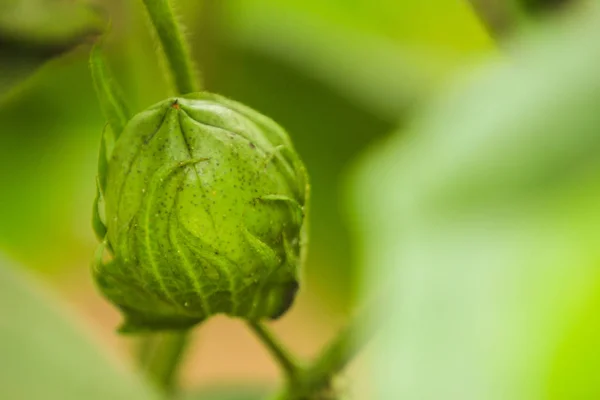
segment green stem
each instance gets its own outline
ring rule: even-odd
[[[290,382],[296,381],[298,377],[300,369],[296,360],[280,342],[275,337],[268,329],[266,326],[258,322],[248,322],[248,326],[253,330],[261,341],[268,349],[285,373]]]
[[[134,338],[136,341],[134,350],[134,354],[137,365],[141,370],[145,370],[151,359],[155,348],[159,340],[159,334],[148,333],[142,336]]]
[[[189,338],[188,331],[174,332],[156,334],[144,339],[140,360],[143,361],[143,368],[147,376],[155,385],[166,393],[171,394],[175,389],[177,372],[182,360]]]
[[[352,319],[324,349],[312,364],[297,373],[298,379],[291,382],[284,391],[276,399],[281,400],[304,400],[320,398],[319,394],[332,390],[332,381],[334,377],[344,370],[349,363],[366,345],[374,334],[375,330],[370,317],[367,313],[363,312]]]
[[[326,388],[330,385],[332,379],[348,365],[364,347],[369,342],[374,331],[369,323],[368,325],[362,315],[353,320],[345,327],[338,334],[325,348],[317,358],[307,369],[305,373],[306,382],[313,392],[317,392]]]
[[[168,0],[143,0],[153,25],[159,38],[163,50],[178,93],[183,94],[199,91],[200,86],[195,73],[188,48],[184,39],[181,28],[177,22]]]

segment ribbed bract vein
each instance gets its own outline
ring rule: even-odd
[[[197,271],[190,260],[187,255],[185,246],[181,244],[178,235],[178,230],[179,222],[175,213],[170,216],[170,226],[169,233],[170,243],[176,251],[178,257],[180,258],[181,264],[187,275],[197,295],[204,315],[211,315],[211,308],[203,289],[200,278]],[[187,308],[189,305],[184,304]]]

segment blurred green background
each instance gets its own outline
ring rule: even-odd
[[[205,88],[245,103],[278,121],[288,130],[309,171],[312,180],[311,243],[302,294],[294,311],[275,327],[298,352],[311,356],[330,337],[354,305],[361,277],[344,215],[343,189],[348,165],[370,144],[403,124],[410,111],[436,91],[460,68],[494,49],[493,43],[468,3],[440,1],[368,1],[177,0],[172,3],[181,19]],[[81,3],[46,0],[4,0],[0,6],[0,251],[57,288],[60,298],[72,306],[81,323],[96,331],[103,345],[126,355],[126,346],[113,332],[120,317],[94,290],[88,272],[96,241],[90,227],[91,206],[95,193],[95,175],[98,146],[104,123],[93,89],[87,62],[90,47],[110,19],[110,30],[103,40],[107,58],[135,113],[171,94],[141,1],[95,1],[92,8]],[[241,332],[243,327],[218,320],[201,329],[197,352],[200,366],[189,366],[186,380],[198,383],[231,379],[272,382],[278,372],[254,340]]]
[[[364,293],[385,293],[386,328],[367,358],[349,370],[358,385],[354,398],[402,399],[597,399],[600,365],[598,307],[597,170],[600,98],[599,73],[600,13],[594,0],[562,8],[568,1],[326,0],[176,0],[174,6],[184,25],[205,88],[243,102],[276,120],[288,130],[309,171],[312,180],[311,243],[300,300],[274,329],[303,356],[311,356],[338,329]],[[30,378],[63,400],[87,398],[85,380],[116,381],[114,393],[95,392],[101,398],[152,398],[133,376],[105,372],[106,356],[127,361],[131,343],[113,334],[120,317],[94,290],[88,271],[96,243],[90,224],[98,146],[104,124],[87,66],[90,47],[110,21],[110,29],[103,39],[107,57],[135,113],[170,95],[164,68],[140,1],[96,0],[92,6],[54,0],[1,0],[0,7],[0,219],[0,264],[20,265],[0,277],[0,353],[31,368]],[[201,328],[182,375],[186,387],[206,385],[205,399],[256,399],[279,375],[266,353],[239,323],[217,318]],[[42,391],[19,392],[25,378],[0,357],[0,398],[42,399]],[[48,297],[72,310],[63,314],[36,297],[37,290],[25,288],[32,276],[56,292]],[[85,364],[101,365],[69,381],[56,377]],[[30,340],[40,346],[25,356],[9,349],[27,347]],[[63,365],[39,360],[58,356],[48,349],[58,347]],[[29,324],[40,317],[39,329],[54,333],[45,339]],[[231,381],[237,382],[226,393],[214,394]]]
[[[493,46],[468,5],[458,2],[385,1],[374,3],[367,1],[247,1],[185,0],[176,2],[176,8],[183,21],[206,89],[239,100],[274,118],[289,131],[310,172],[313,186],[310,259],[306,272],[310,292],[326,298],[338,310],[345,310],[350,302],[355,268],[347,232],[342,221],[340,182],[348,163],[372,141],[386,134],[403,121],[405,114],[417,101],[440,85],[455,69]],[[85,43],[39,66],[36,59],[19,54],[3,54],[2,65],[28,63],[35,72],[18,86],[3,85],[0,115],[0,148],[2,192],[0,199],[0,246],[12,257],[30,267],[50,275],[69,269],[81,269],[96,246],[88,222],[94,191],[95,163],[100,134],[104,124],[92,87],[87,65],[90,37],[82,27],[81,13],[55,12],[67,21],[76,20],[64,40],[65,46],[81,40]],[[170,95],[140,1],[107,1],[98,3],[111,20],[111,30],[105,39],[109,60],[136,112]],[[34,43],[26,52],[44,54],[45,33],[54,29],[46,19],[23,16],[23,23],[38,31],[22,37]],[[50,9],[52,1],[21,0],[34,10],[43,3]],[[59,47],[57,43],[47,43],[48,48]]]

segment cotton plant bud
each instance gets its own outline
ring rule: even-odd
[[[307,244],[306,211],[309,187],[305,169],[286,132],[271,119],[237,102],[210,93],[196,93],[165,100],[134,116],[126,125],[108,158],[105,188],[100,206],[106,231],[103,249],[94,268],[94,276],[103,294],[123,312],[125,320],[121,330],[125,332],[186,329],[216,314],[224,314],[253,321],[278,318],[290,308],[299,287],[299,275]]]

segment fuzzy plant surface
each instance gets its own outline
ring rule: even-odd
[[[94,269],[94,276],[103,294],[123,312],[126,320],[120,330],[127,332],[158,330],[186,329],[215,314],[222,313],[252,321],[279,317],[291,306],[298,288],[299,273],[306,247],[305,209],[308,195],[308,182],[305,169],[286,132],[272,120],[241,104],[217,95],[202,92],[167,99],[134,116],[125,126],[108,158],[100,214],[104,214],[106,237],[103,248],[109,261],[98,261]]]

